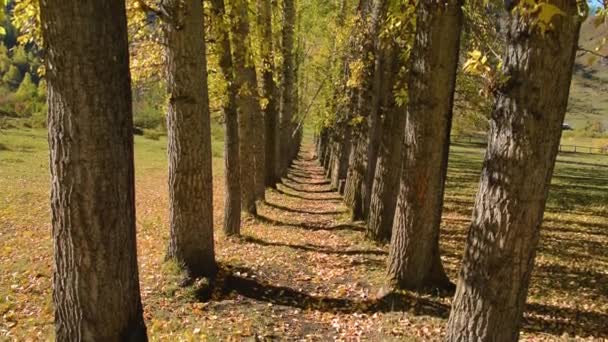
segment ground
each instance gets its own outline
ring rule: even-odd
[[[387,248],[364,240],[363,224],[347,222],[348,214],[338,195],[330,190],[307,137],[303,151],[277,190],[267,190],[267,204],[260,204],[260,217],[245,219],[242,238],[225,239],[221,232],[223,197],[222,155],[214,154],[214,193],[217,258],[222,268],[211,294],[201,282],[186,288],[177,286],[181,276],[173,264],[163,262],[168,233],[165,145],[164,137],[157,141],[136,137],[136,173],[138,248],[142,296],[148,332],[152,340],[356,340],[440,340],[444,331],[451,298],[403,292],[386,298],[384,271]],[[531,283],[522,334],[524,340],[567,340],[576,336],[581,339],[599,340],[608,338],[608,193],[608,155],[560,154],[551,190],[536,266]],[[0,340],[50,340],[53,335],[51,292],[52,248],[48,202],[48,158],[45,131],[20,129],[0,132]],[[457,141],[452,147],[441,239],[442,257],[451,279],[456,280],[483,158],[483,146]]]

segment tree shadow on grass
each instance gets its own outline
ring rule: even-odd
[[[289,247],[289,248],[306,251],[326,254],[349,255],[375,255],[380,256],[387,255],[387,252],[380,250],[338,250],[317,245],[309,244],[300,245],[277,242],[268,241],[251,236],[243,236],[242,239],[246,242],[267,246]]]
[[[335,193],[335,191],[331,189],[324,189],[318,190],[304,189],[298,188],[288,183],[284,182],[283,181],[282,185],[290,189],[298,192],[314,194],[324,194]],[[310,183],[306,184],[309,185],[309,184]],[[298,183],[301,184],[303,183]]]
[[[325,172],[320,165],[317,169],[318,170],[311,170],[309,166],[303,165],[292,165],[289,169],[290,172],[293,171],[299,172],[306,175],[311,175],[324,176]]]
[[[320,177],[323,175],[319,175],[316,177],[311,176],[310,174],[302,173],[295,171],[292,168],[292,171],[291,169],[286,177],[293,176],[300,178],[314,180],[319,180],[319,176]],[[326,179],[324,182],[328,182]],[[324,179],[324,174],[323,177]]]
[[[523,330],[529,332],[547,333],[552,335],[561,336],[566,333],[579,336],[592,336],[598,338],[608,338],[608,314],[574,309],[534,303],[528,303],[526,306],[526,313],[523,320]],[[546,316],[541,318],[539,315]]]
[[[450,306],[441,302],[436,297],[421,297],[408,292],[390,292],[382,297],[359,300],[352,299],[312,295],[287,286],[274,285],[262,280],[250,268],[242,267],[221,266],[216,278],[208,285],[198,287],[194,289],[195,299],[202,302],[219,301],[232,298],[236,294],[255,301],[286,307],[298,308],[304,310],[317,310],[323,312],[349,314],[371,314],[379,312],[407,312],[408,315],[437,317],[445,320],[449,317]],[[561,336],[566,333],[573,335],[592,336],[600,338],[608,338],[608,314],[534,303],[526,304],[525,313],[522,323],[522,331],[543,333],[557,336]]]
[[[335,197],[309,197],[287,192],[278,188],[275,191],[283,195],[290,197],[306,200],[313,201],[332,202],[341,202],[343,198],[334,196]]]
[[[328,185],[331,183],[327,180],[317,181],[311,182],[313,181],[304,181],[293,178],[293,174],[289,174],[283,179],[286,179],[294,183],[311,186]],[[305,178],[307,177],[296,176],[296,177]]]
[[[560,219],[549,218],[545,218],[543,224],[543,229],[549,231],[560,233],[583,233],[589,235],[599,236],[601,237],[608,236],[608,224],[601,223],[595,222],[591,222],[576,220],[571,220],[559,218]]]
[[[326,211],[313,211],[294,208],[291,208],[277,204],[266,201],[265,204],[266,206],[274,208],[280,210],[288,212],[305,214],[316,215],[338,215],[346,213],[347,212],[342,210]]]
[[[341,298],[318,296],[313,295],[284,286],[278,286],[265,282],[254,276],[250,269],[241,267],[237,268],[229,268],[220,274],[216,282],[216,288],[212,291],[207,287],[195,292],[197,300],[204,301],[214,300],[219,301],[228,298],[234,293],[250,299],[275,305],[297,308],[304,310],[318,310],[324,312],[351,314],[358,313],[393,312],[391,311],[406,312],[416,315],[423,315],[447,318],[449,307],[444,304],[429,299],[416,297],[408,293],[391,293],[378,299],[355,300],[348,298]]]
[[[324,230],[329,231],[347,230],[360,231],[364,231],[365,227],[352,224],[340,224],[328,226],[322,225],[314,225],[306,223],[294,222],[286,222],[270,218],[260,214],[255,217],[260,222],[276,226],[285,226],[303,229],[307,230],[318,231]]]

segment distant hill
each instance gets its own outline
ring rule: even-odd
[[[608,59],[603,59],[586,52],[578,51],[577,56],[572,84],[570,101],[566,121],[573,126],[575,130],[581,130],[590,122],[601,122],[606,127],[608,127]],[[594,23],[593,16],[583,24],[579,42],[580,47],[594,51],[596,47],[600,46],[604,38],[608,38],[608,24],[602,24],[596,27]],[[608,56],[608,44],[605,44],[597,53]]]

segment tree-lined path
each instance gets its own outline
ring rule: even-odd
[[[267,190],[265,204],[259,206],[257,217],[245,219],[241,237],[218,242],[220,271],[213,292],[209,293],[206,286],[177,289],[174,296],[186,299],[175,303],[175,309],[204,308],[187,324],[212,333],[209,337],[222,337],[238,335],[237,339],[246,337],[317,340],[363,338],[370,340],[401,340],[405,338],[428,340],[441,340],[449,313],[451,296],[433,293],[389,292],[384,279],[389,247],[365,240],[365,226],[360,222],[350,223],[349,214],[340,194],[333,190],[315,155],[311,141],[305,140],[299,155],[275,190]],[[550,237],[541,248],[539,271],[534,274],[531,288],[533,300],[527,307],[522,332],[524,338],[545,339],[586,331],[594,331],[594,336],[608,336],[608,331],[603,323],[608,317],[597,310],[583,310],[558,303],[564,300],[569,303],[578,295],[597,298],[596,309],[606,305],[606,296],[593,289],[593,284],[603,279],[600,273],[575,274],[566,281],[561,279],[566,269],[556,268],[556,264],[573,263],[573,256],[556,252],[568,235],[561,228],[563,224],[558,219],[546,224]],[[448,198],[442,224],[441,254],[449,276],[456,277],[464,246],[472,202],[461,199],[477,177],[481,160],[466,161],[459,158],[482,152],[478,146],[462,145],[452,152],[454,166],[448,174]],[[589,269],[602,266],[603,255],[585,266]],[[590,245],[590,255],[599,252]],[[561,177],[567,178],[571,175],[565,171]],[[188,299],[190,291],[194,291],[193,299]],[[583,225],[576,234],[586,231]]]
[[[381,340],[402,339],[515,342],[520,338],[607,338],[608,228],[608,164],[604,155],[584,156],[559,150],[563,140],[573,133],[602,145],[608,130],[600,117],[575,124],[584,131],[565,132],[577,101],[570,101],[584,54],[603,58],[606,36],[589,51],[583,23],[608,28],[608,1],[593,10],[587,1],[568,0],[484,1],[446,0],[39,0],[0,0],[0,36],[6,36],[0,50],[0,130],[11,129],[12,140],[0,136],[0,189],[9,189],[0,199],[0,258],[7,271],[0,272],[0,340],[54,339],[58,341],[239,340]],[[462,143],[457,136],[479,137],[485,143]],[[600,84],[590,70],[583,78]]]

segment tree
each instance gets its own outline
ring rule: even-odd
[[[252,215],[257,215],[255,199],[263,199],[263,190],[265,186],[265,177],[259,175],[264,171],[263,160],[264,145],[259,145],[264,142],[263,133],[259,128],[264,126],[259,100],[256,70],[250,45],[250,31],[247,0],[233,0],[231,5],[233,61],[237,91],[237,98],[239,118],[240,153],[241,167],[241,183],[243,210]]]
[[[3,82],[13,89],[17,88],[20,84],[22,80],[22,75],[18,68],[15,65],[11,64],[7,72],[3,75],[2,80]]]
[[[51,205],[54,248],[53,300],[55,308],[55,324],[56,340],[114,340],[147,341],[140,296],[137,260],[131,96],[125,2],[118,0],[97,1],[91,0],[47,0],[41,2],[41,16],[47,64],[49,135],[51,179]]]
[[[187,273],[190,278],[215,275],[217,267],[215,261],[213,231],[213,221],[210,118],[207,79],[203,6],[200,0],[167,0],[164,4],[163,13],[170,13],[172,17],[166,17],[162,23],[166,41],[165,56],[167,72],[167,87],[170,97],[167,115],[169,174],[170,229],[168,258],[175,260]]]
[[[390,241],[398,193],[403,155],[402,155],[405,124],[405,115],[404,104],[396,100],[393,89],[404,89],[408,72],[404,72],[405,67],[403,51],[407,51],[391,41],[388,46],[381,52],[382,64],[382,83],[379,116],[385,117],[382,123],[383,134],[379,143],[377,163],[372,187],[366,235],[370,239],[381,242]],[[396,74],[395,70],[402,70]]]
[[[415,289],[430,288],[449,289],[453,287],[444,271],[439,254],[439,235],[449,148],[449,141],[462,19],[462,0],[450,0],[446,3],[433,1],[419,1],[416,11],[416,33],[410,59],[411,63],[408,85],[408,101],[404,145],[404,156],[397,207],[394,220],[389,257],[388,274],[392,284],[399,288]]]
[[[348,116],[351,121],[355,123],[351,131],[352,142],[348,162],[348,168],[344,193],[345,204],[351,209],[351,220],[355,221],[364,219],[364,190],[368,161],[368,143],[370,124],[370,107],[365,101],[370,79],[373,79],[373,67],[375,60],[373,48],[373,39],[370,35],[370,30],[367,24],[368,20],[377,27],[378,19],[373,17],[378,15],[377,11],[370,16],[370,9],[372,2],[368,0],[359,0],[358,15],[353,31],[351,45],[351,55],[349,65],[349,78],[347,82]]]
[[[446,340],[451,341],[517,341],[530,277],[533,267],[545,205],[562,131],[562,125],[567,106],[574,61],[581,23],[587,15],[586,2],[567,0],[549,0],[533,12],[523,3],[508,15],[507,45],[504,56],[504,67],[491,116],[487,150],[458,282],[458,286],[449,319]]]
[[[274,61],[272,27],[272,23],[271,0],[257,0],[257,24],[259,33],[260,47],[260,54],[262,65],[262,96],[264,104],[265,138],[266,186],[275,187],[281,178],[276,174],[277,167],[277,163],[280,159],[280,149],[278,141],[280,132],[279,129],[278,104],[277,98],[278,90],[274,78]]]
[[[215,21],[213,27],[217,41],[216,48],[219,54],[219,64],[227,84],[227,96],[224,105],[225,137],[225,151],[224,155],[225,161],[225,186],[226,192],[224,206],[224,231],[226,235],[239,235],[241,222],[241,196],[240,173],[239,138],[238,116],[236,99],[237,95],[236,83],[234,81],[234,72],[232,60],[232,51],[229,38],[228,21],[225,17],[225,4],[223,0],[211,0],[212,19]]]
[[[15,94],[21,100],[32,100],[32,98],[36,96],[37,92],[37,87],[32,81],[31,77],[29,73],[26,73],[24,77]]]
[[[281,139],[280,137],[281,160],[278,164],[279,169],[277,173],[281,176],[285,174],[291,162],[290,157],[292,150],[293,138],[292,140],[293,126],[293,119],[295,104],[295,77],[294,38],[296,13],[294,0],[283,0],[283,7],[282,46],[282,55],[283,59],[282,74],[280,112],[280,119]]]
[[[362,117],[367,115],[369,124],[367,142],[367,158],[366,169],[362,185],[362,194],[363,214],[364,218],[368,219],[373,181],[375,173],[382,129],[380,113],[380,101],[383,90],[391,93],[391,88],[386,89],[382,89],[383,77],[382,69],[384,60],[381,56],[381,40],[380,34],[382,26],[386,19],[389,1],[385,0],[374,0],[372,4],[370,20],[367,26],[367,31],[364,50],[368,52],[364,56],[365,66],[363,87],[359,97],[361,112]]]

